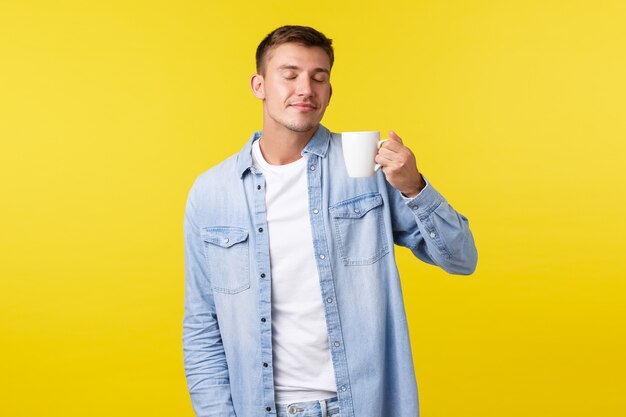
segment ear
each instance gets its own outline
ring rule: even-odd
[[[251,78],[250,83],[251,88],[253,93],[255,97],[262,100],[265,99],[264,84],[264,79],[262,75],[258,74],[254,74]]]

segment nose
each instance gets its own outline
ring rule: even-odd
[[[296,93],[300,96],[308,97],[312,95],[312,82],[310,78],[305,74],[301,74],[297,81],[296,89]]]

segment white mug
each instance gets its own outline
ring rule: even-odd
[[[388,139],[380,140],[380,132],[376,131],[364,131],[360,132],[344,132],[341,134],[343,146],[344,161],[349,176],[354,178],[367,177],[373,175],[381,166],[375,163],[374,159],[378,151],[384,142],[388,141]]]

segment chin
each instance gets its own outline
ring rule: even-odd
[[[308,123],[289,123],[285,124],[285,127],[292,131],[302,133],[307,132],[314,128],[318,126],[319,122],[312,122]]]

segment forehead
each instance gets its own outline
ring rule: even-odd
[[[285,65],[307,68],[323,68],[330,71],[330,59],[326,52],[320,47],[315,46],[311,47],[296,43],[286,43],[278,46],[269,51],[266,58],[266,64],[268,69],[274,69]]]

